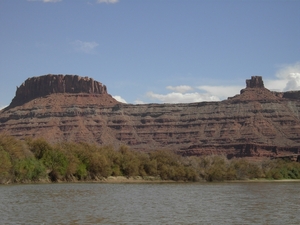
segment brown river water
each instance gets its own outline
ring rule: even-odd
[[[37,224],[41,225],[56,224],[217,224],[276,224],[280,225],[287,224],[300,224],[300,182],[243,182],[239,183],[140,183],[122,184],[94,183],[38,184],[16,185],[0,185],[0,224]]]

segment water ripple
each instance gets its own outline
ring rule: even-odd
[[[184,184],[180,183],[172,184],[85,184],[4,185],[0,187],[0,212],[1,224],[62,224],[182,224],[290,224],[300,224],[300,216],[298,212],[298,206],[300,198],[298,194],[300,183],[224,183],[202,184]]]

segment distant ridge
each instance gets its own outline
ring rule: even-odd
[[[28,137],[42,137],[51,142],[71,141],[93,143],[103,145],[111,145],[117,148],[123,145],[127,145],[131,148],[140,151],[150,151],[158,149],[168,149],[184,155],[199,155],[220,154],[225,155],[229,158],[236,157],[248,157],[259,158],[279,156],[290,154],[300,154],[300,91],[284,92],[272,92],[264,87],[262,76],[253,76],[246,81],[246,87],[235,96],[219,102],[201,102],[185,104],[146,104],[136,105],[120,103],[107,93],[107,89],[105,85],[90,78],[73,75],[51,75],[29,78],[17,89],[16,95],[9,107],[0,112],[0,130],[21,139]]]

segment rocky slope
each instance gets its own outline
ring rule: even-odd
[[[125,104],[118,102],[109,95],[105,86],[100,83],[89,78],[69,75],[45,75],[45,76],[30,78],[17,89],[16,95],[9,107],[0,112],[0,131],[10,134],[19,138],[32,137],[43,137],[51,142],[68,141],[82,141],[114,146],[127,145],[136,150],[147,151],[158,149],[170,149],[185,155],[225,154],[228,158],[248,156],[257,157],[267,157],[294,153],[298,155],[300,147],[300,92],[274,93],[265,88],[261,77],[256,76],[246,81],[246,88],[241,90],[240,94],[219,102],[204,102],[185,104],[147,104],[139,105]]]

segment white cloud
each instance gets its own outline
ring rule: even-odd
[[[229,97],[232,97],[240,93],[240,90],[246,87],[245,83],[240,86],[226,86],[222,85],[218,86],[202,85],[203,86],[194,87],[186,85],[172,86],[167,86],[166,89],[172,91],[172,92],[165,94],[160,94],[152,92],[148,92],[146,96],[152,101],[162,103],[186,103],[206,101],[218,101],[226,99]],[[267,89],[275,91],[281,91],[300,90],[300,60],[299,62],[282,66],[275,75],[277,76],[273,79],[265,79],[263,78],[265,86]],[[200,90],[197,92],[191,92],[196,89]],[[136,101],[136,103],[145,103],[140,101]]]
[[[240,93],[240,89],[246,88],[241,86],[203,86],[195,87],[202,91],[196,92],[190,92],[196,88],[186,85],[180,85],[175,87],[171,86],[167,86],[166,89],[174,91],[166,94],[159,94],[152,92],[147,92],[147,97],[153,100],[163,103],[189,103],[193,102],[212,101],[218,101],[222,100]]]
[[[201,90],[203,90],[209,95],[216,96],[220,99],[226,99],[229,97],[236,96],[234,95],[239,94],[241,89],[245,88],[245,86],[198,86],[197,88]]]
[[[300,88],[300,62],[296,62],[298,63],[286,65],[282,66],[280,70],[276,73],[276,78],[277,76],[280,80],[284,80],[287,81],[285,86],[283,90],[285,91],[292,90],[296,90]]]
[[[283,89],[287,91],[288,90],[294,90],[299,89],[300,85],[300,72],[298,73],[290,73],[289,78],[288,76],[289,80],[287,83],[285,88]]]
[[[182,85],[178,86],[167,86],[166,88],[169,90],[176,91],[174,92],[184,93],[190,91],[191,91],[194,89],[190,86],[186,85]]]
[[[293,64],[290,64],[282,65],[275,75],[278,79],[269,79],[264,81],[265,85],[265,87],[271,90],[278,91],[282,91],[299,90],[300,88],[300,61]]]
[[[134,103],[137,104],[146,104],[144,101],[140,100],[135,100]]]
[[[286,83],[289,81],[286,79],[263,79],[264,83],[264,86],[268,89],[273,91],[277,91],[279,92],[283,91],[286,85]]]
[[[119,0],[97,0],[97,3],[103,3],[110,4],[114,4],[119,2]]]
[[[77,40],[73,42],[71,42],[71,43],[75,49],[77,51],[90,54],[93,53],[95,53],[95,49],[99,44],[95,42],[86,42],[78,40]]]
[[[120,102],[125,103],[127,103],[125,99],[124,99],[120,96],[113,96],[113,98]]]
[[[216,96],[212,96],[206,93],[196,93],[198,92],[190,93],[182,93],[174,92],[163,95],[164,94],[157,94],[152,92],[148,92],[147,95],[148,97],[152,99],[157,100],[164,103],[189,103],[193,102],[210,101],[217,101],[220,99]]]

